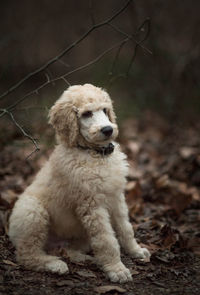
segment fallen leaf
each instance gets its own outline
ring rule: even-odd
[[[131,275],[135,275],[139,274],[139,271],[135,270],[136,269],[132,269],[130,270],[131,274]]]
[[[192,195],[193,200],[200,201],[200,194],[199,190],[195,187],[191,187],[188,189],[188,193]]]
[[[160,177],[154,180],[154,184],[156,189],[163,193],[165,197],[162,199],[164,203],[170,205],[171,209],[172,207],[178,216],[183,212],[183,210],[187,208],[194,198],[198,198],[198,191],[190,188],[188,187],[187,183],[179,181],[173,179],[169,179],[168,175],[166,174],[165,174]]]
[[[0,200],[0,204],[6,208],[8,209],[12,208],[14,204],[17,199],[17,194],[13,191],[10,189],[8,189],[8,190],[1,193]]]
[[[177,231],[169,226],[169,225],[165,224],[161,230],[161,241],[160,239],[161,248],[164,248],[171,249],[172,245],[174,245],[179,239],[179,235]]]
[[[126,202],[127,202],[130,213],[130,216],[134,216],[136,214],[140,214],[143,210],[143,205],[142,192],[141,187],[139,181],[131,181],[130,183],[129,181],[128,188],[129,190],[126,195]]]
[[[18,265],[13,262],[9,260],[3,260],[3,264],[4,263],[8,265],[15,266],[16,267]]]
[[[4,211],[0,211],[0,226],[3,227],[4,230],[6,234],[8,234],[9,220],[9,218],[11,210],[8,210]]]
[[[63,280],[56,283],[56,285],[60,287],[65,286],[72,286],[72,287],[76,284],[71,280]]]
[[[118,291],[116,292],[122,293],[126,292],[126,289],[122,288],[118,286],[112,285],[104,285],[106,286],[102,286],[96,287],[94,289],[95,291],[101,294],[105,294],[105,293],[113,291]]]
[[[190,239],[189,238],[187,246],[189,250],[190,249],[193,250],[194,253],[200,256],[200,237],[194,237]]]
[[[168,187],[170,184],[169,176],[166,174],[163,175],[156,180],[155,184],[158,189]]]
[[[83,270],[75,272],[80,276],[87,278],[90,278],[88,277],[92,278],[96,278],[96,276],[93,272],[85,270]]]
[[[141,144],[139,142],[135,141],[129,141],[126,146],[128,151],[128,153],[132,153],[130,154],[134,156],[137,155],[140,150],[141,146]]]
[[[187,208],[191,202],[192,200],[192,195],[187,193],[184,193],[186,194],[179,192],[181,193],[176,193],[174,194],[176,195],[172,196],[171,201],[171,206],[175,211],[178,216],[183,212],[183,210]]]
[[[197,149],[193,148],[194,147],[190,147],[184,146],[186,147],[181,147],[179,151],[180,154],[183,159],[185,160],[189,159],[189,158],[197,153]]]

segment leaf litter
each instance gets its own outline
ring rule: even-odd
[[[120,139],[123,151],[127,154],[130,167],[126,189],[126,198],[129,209],[130,220],[136,233],[136,238],[141,245],[148,248],[152,254],[150,262],[140,261],[131,258],[122,253],[122,259],[126,266],[130,268],[134,281],[123,285],[117,284],[113,285],[109,283],[102,271],[95,265],[90,262],[83,264],[70,262],[65,249],[63,245],[54,250],[54,254],[61,256],[67,261],[70,269],[70,274],[63,276],[53,274],[32,272],[17,264],[15,256],[15,250],[7,236],[9,215],[18,196],[32,180],[35,174],[48,157],[50,151],[46,152],[45,148],[41,147],[42,152],[27,161],[24,155],[32,151],[32,145],[27,145],[23,148],[16,147],[14,143],[4,146],[0,154],[0,293],[5,294],[110,294],[118,294],[122,293],[138,295],[149,294],[199,294],[200,282],[200,141],[199,133],[200,125],[197,121],[194,125],[181,128],[171,125],[155,114],[149,113],[139,120],[128,120],[122,127]],[[21,138],[21,146],[26,142]]]

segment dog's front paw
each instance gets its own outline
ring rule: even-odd
[[[132,257],[137,258],[143,260],[149,259],[151,255],[149,251],[147,250],[149,249],[139,247],[138,248],[134,250],[131,254]]]
[[[57,259],[58,260],[49,261],[45,266],[45,270],[48,271],[55,273],[61,274],[68,273],[69,271],[68,267],[66,263],[62,261]]]
[[[112,265],[108,267],[106,267],[106,271],[107,275],[112,282],[116,282],[123,283],[128,281],[132,281],[132,277],[130,271],[124,266],[122,262],[119,262],[119,263]]]

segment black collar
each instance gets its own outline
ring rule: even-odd
[[[80,148],[84,150],[93,150],[97,153],[103,156],[106,156],[111,154],[114,150],[114,145],[111,143],[109,143],[108,146],[98,147],[91,148],[91,147],[84,146],[78,145],[78,148]]]

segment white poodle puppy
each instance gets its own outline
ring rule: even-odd
[[[9,236],[16,248],[18,262],[28,268],[43,271],[49,271],[63,274],[68,272],[68,265],[58,257],[49,255],[44,251],[50,234],[68,240],[71,248],[68,252],[77,260],[86,257],[83,253],[91,248],[94,254],[94,259],[103,269],[112,282],[124,282],[132,280],[130,272],[120,260],[120,244],[129,255],[142,259],[151,256],[146,248],[141,248],[135,240],[133,230],[128,218],[128,211],[124,195],[128,167],[125,155],[121,152],[118,144],[114,141],[118,134],[118,129],[116,123],[111,100],[108,94],[103,90],[90,84],[69,87],[51,109],[49,115],[50,121],[56,132],[58,143],[49,160],[39,172],[33,182],[18,199],[11,214],[9,228]],[[76,251],[79,247],[82,253]]]

